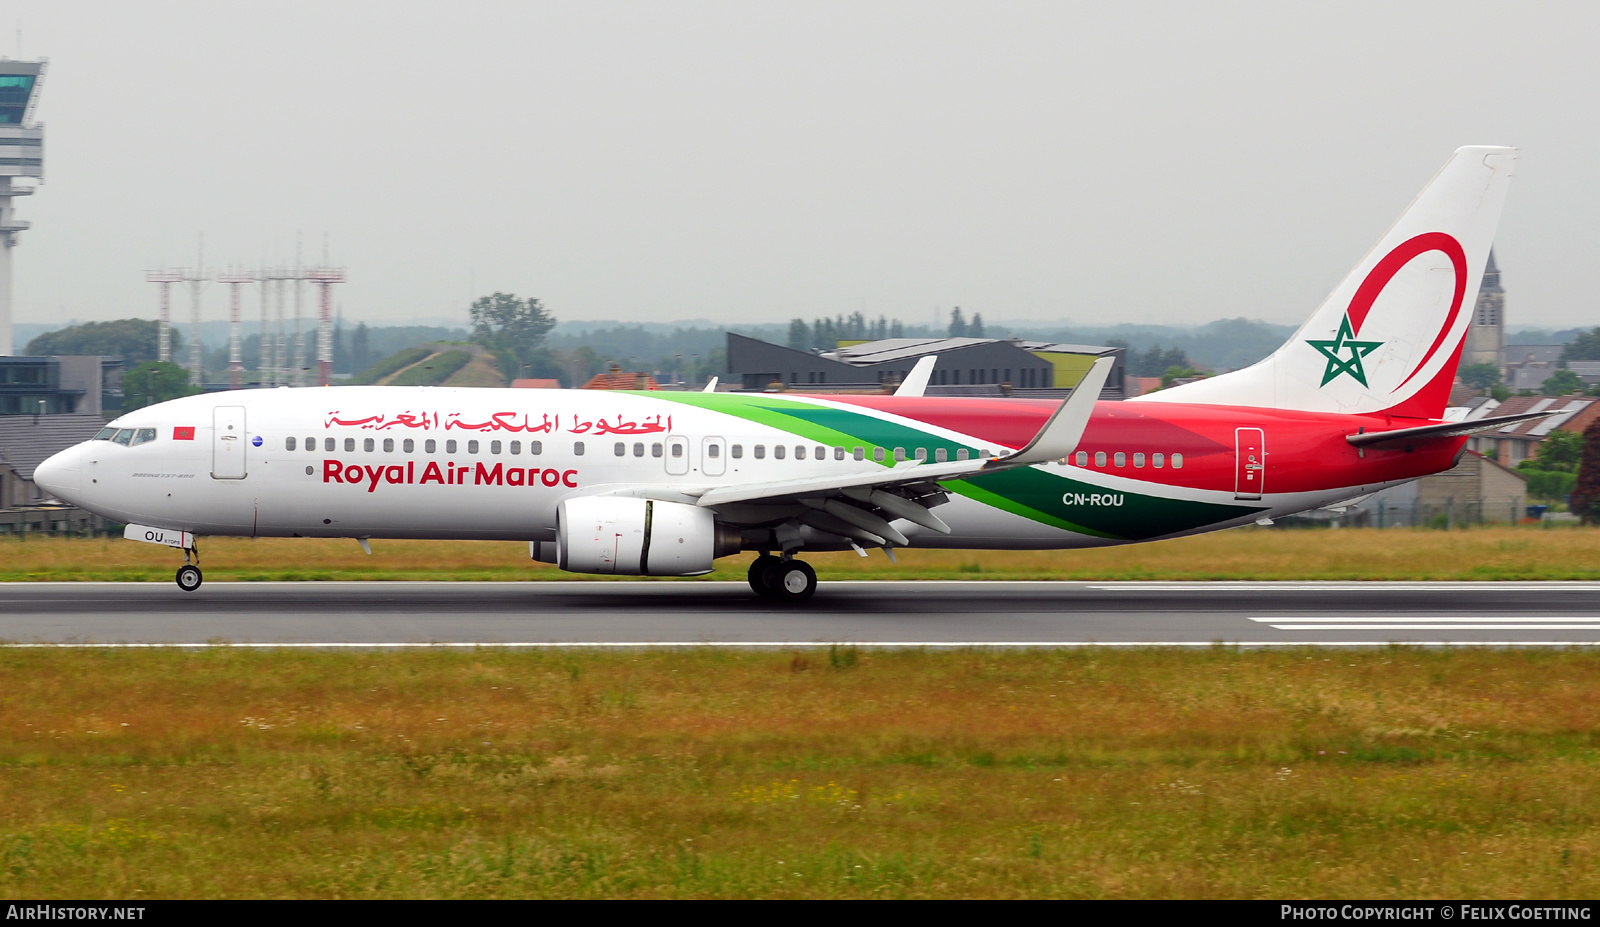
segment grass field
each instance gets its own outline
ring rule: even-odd
[[[1579,651],[1459,652],[1397,648],[1380,651],[982,651],[396,652],[0,650],[0,893],[12,897],[1145,897],[1568,898],[1600,895],[1600,658]]]
[[[898,567],[876,551],[864,560],[853,553],[805,555],[824,580],[859,579],[1376,579],[1435,580],[1600,579],[1600,529],[1525,527],[1472,528],[1463,530],[1389,529],[1294,530],[1246,528],[1178,540],[1081,551],[900,551]],[[372,541],[374,555],[368,558],[354,541],[202,538],[202,566],[208,580],[588,580],[528,560],[526,543],[482,542]],[[170,580],[182,559],[176,550],[118,539],[13,539],[0,540],[0,581],[47,580]],[[706,578],[742,580],[752,553],[719,561],[717,571]]]

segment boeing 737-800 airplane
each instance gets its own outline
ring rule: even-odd
[[[1101,359],[1066,401],[923,397],[929,358],[894,396],[564,391],[379,386],[227,392],[185,398],[126,413],[91,440],[55,455],[35,470],[37,483],[59,498],[128,525],[125,537],[184,549],[178,584],[187,591],[201,586],[194,539],[203,536],[486,539],[529,540],[532,557],[580,573],[679,576],[707,573],[718,556],[760,550],[748,577],[757,594],[802,602],[816,590],[815,572],[794,554],[801,551],[910,547],[1009,549],[1078,548],[1180,537],[1323,507],[1452,467],[1470,434],[1529,416],[1454,422],[1443,419],[1472,308],[1514,165],[1512,148],[1460,148],[1372,250],[1285,345],[1252,367],[1124,402],[1097,401],[1111,362]]]

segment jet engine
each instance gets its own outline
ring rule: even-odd
[[[577,497],[561,501],[557,515],[557,565],[565,571],[598,574],[670,576],[700,575],[712,571],[713,559],[740,551],[742,538],[739,529],[717,523],[711,510],[688,504],[622,497]]]

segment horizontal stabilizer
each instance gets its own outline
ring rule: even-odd
[[[1453,422],[1387,431],[1362,433],[1347,436],[1346,441],[1353,446],[1365,448],[1404,445],[1429,440],[1454,438],[1487,431],[1499,430],[1509,425],[1554,414],[1564,410],[1557,409],[1548,411],[1527,413],[1461,422]]]

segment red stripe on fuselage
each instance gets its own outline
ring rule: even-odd
[[[1411,451],[1369,449],[1364,457],[1344,439],[1348,435],[1417,425],[1418,421],[1393,421],[1386,414],[1356,415],[1180,403],[1099,402],[1077,450],[1088,454],[1088,470],[1165,485],[1231,492],[1235,477],[1235,430],[1242,427],[1261,428],[1265,434],[1268,493],[1309,492],[1412,478],[1449,469],[1466,438],[1421,443]],[[1053,400],[954,397],[830,396],[809,397],[895,415],[992,443],[996,449],[1023,447],[1042,427],[1060,403]],[[1173,454],[1183,454],[1184,467],[1174,470],[1169,463]],[[1159,469],[1152,466],[1154,453],[1162,454],[1167,465]],[[1094,466],[1096,452],[1107,454],[1107,466]],[[1133,467],[1135,453],[1145,454],[1145,467]],[[1114,466],[1116,453],[1124,453],[1125,466]]]

